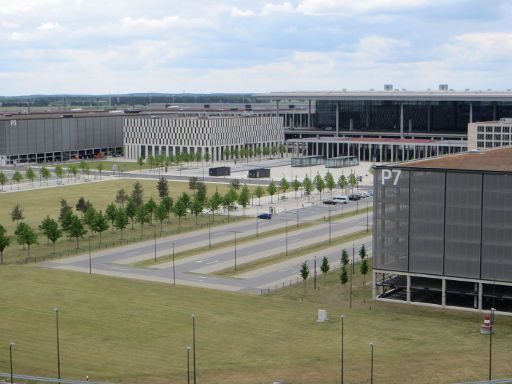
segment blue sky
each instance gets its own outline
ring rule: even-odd
[[[510,23],[512,1],[450,0],[330,0],[248,1],[180,0],[0,0],[0,95],[13,95],[44,93],[201,92],[257,92],[307,90],[381,89],[384,83],[392,83],[397,87],[417,90],[437,87],[438,83],[447,83],[454,89],[512,89],[512,27]]]

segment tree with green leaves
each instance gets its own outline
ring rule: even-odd
[[[211,155],[207,152],[205,152],[203,156],[203,160],[207,163],[209,163],[211,158]]]
[[[6,231],[4,227],[0,224],[0,264],[3,264],[4,261],[3,256],[5,249],[10,245],[11,239],[6,235]]]
[[[25,175],[26,179],[30,181],[32,186],[35,178],[35,173],[33,169],[29,167],[26,172]]]
[[[194,154],[197,165],[202,161],[203,157],[201,153],[199,152],[197,152]]]
[[[170,221],[170,214],[172,211],[173,203],[174,203],[172,198],[168,196],[166,196],[162,199],[161,204],[162,205],[165,207],[166,215],[168,222]]]
[[[363,288],[365,285],[365,277],[369,270],[369,266],[367,256],[367,252],[364,244],[363,243],[359,251],[359,255],[361,259],[360,270],[360,272],[363,276]]]
[[[239,156],[239,151],[237,147],[235,146],[232,150],[231,152],[232,156],[232,157],[235,161],[235,163],[238,158]]]
[[[115,218],[114,223],[115,228],[120,231],[120,239],[123,240],[123,229],[125,229],[128,223],[128,218],[126,214],[124,209],[117,209]]]
[[[263,155],[267,157],[270,155],[270,151],[271,152],[269,147],[264,147],[262,151]]]
[[[261,205],[261,197],[264,196],[265,192],[265,190],[262,186],[258,185],[254,191],[254,195],[258,198],[258,205]]]
[[[373,176],[375,175],[376,167],[376,165],[374,161],[370,167],[369,166],[368,172]]]
[[[196,192],[197,186],[199,181],[197,177],[194,176],[189,178],[189,189],[193,192],[194,197]]]
[[[168,181],[166,178],[162,177],[158,180],[157,184],[157,188],[159,195],[160,198],[162,199],[167,196],[169,195],[169,188]]]
[[[233,179],[230,184],[231,189],[236,190],[234,191],[238,191],[240,188],[240,181],[237,179]]]
[[[234,209],[238,197],[236,192],[234,189],[230,189],[224,196],[223,198],[222,205],[225,210],[227,210],[228,216],[228,222],[230,215],[230,211]]]
[[[61,224],[62,227],[63,225],[63,223],[68,214],[72,213],[72,207],[68,205],[67,201],[65,199],[61,199],[60,202],[60,210],[59,217],[58,219]]]
[[[303,182],[303,186],[304,190],[308,196],[310,195],[313,190],[313,184],[310,178],[306,175],[304,180]]]
[[[190,209],[191,200],[190,196],[185,192],[183,192],[180,196],[179,198],[184,202],[188,210],[189,207]]]
[[[208,209],[209,208],[212,213],[212,221],[214,221],[214,218],[215,212],[219,210],[222,204],[222,196],[216,191],[209,199],[207,205]]]
[[[255,150],[254,148],[254,156],[258,157],[258,155],[261,161],[261,159],[262,151],[260,147],[259,146],[256,146]]]
[[[267,187],[267,191],[271,197],[271,205],[273,202],[273,195],[275,195],[277,191],[277,188],[273,180],[272,180],[270,184]]]
[[[107,207],[105,211],[106,216],[109,221],[110,221],[113,228],[114,228],[114,224],[118,209],[114,203],[110,203]]]
[[[322,260],[322,262],[320,268],[320,269],[323,274],[325,279],[326,274],[329,272],[330,268],[329,262],[327,258],[327,257],[324,256]]]
[[[243,208],[243,215],[245,215],[245,210],[248,205],[250,201],[251,196],[250,191],[247,185],[245,183],[238,197],[238,204],[242,206]]]
[[[202,201],[204,206],[207,204],[207,199],[208,201],[207,194],[207,187],[205,183],[201,182],[199,182],[197,186],[196,195],[196,197]]]
[[[49,169],[45,167],[44,166],[40,168],[39,172],[41,177],[45,180],[47,185],[48,185],[48,179],[49,179],[51,175]]]
[[[138,181],[134,183],[133,188],[131,194],[131,198],[136,205],[139,206],[143,204],[143,188],[140,182]]]
[[[348,181],[348,182],[352,189],[352,194],[354,188],[357,184],[358,183],[357,178],[357,176],[353,172],[349,174]]]
[[[124,188],[122,188],[118,190],[115,197],[115,202],[119,204],[124,208],[124,202],[128,200],[129,198],[128,194],[125,192]]]
[[[338,186],[341,188],[339,189],[345,190],[348,185],[348,181],[345,175],[343,174],[339,177],[338,182]]]
[[[323,190],[325,189],[325,183],[323,178],[318,174],[317,174],[314,179],[314,182],[315,188],[319,193],[320,198],[321,200],[321,195]]]
[[[16,204],[14,208],[11,210],[10,215],[12,221],[16,221],[17,226],[19,222],[20,221],[24,219],[23,213],[23,210],[20,204],[18,204],[20,203]]]
[[[54,171],[55,174],[59,180],[60,183],[62,183],[62,179],[64,175],[64,171],[62,166],[59,164],[60,165],[56,165]]]
[[[48,216],[47,215],[39,226],[39,228],[42,232],[48,239],[48,243],[52,241],[53,247],[53,252],[55,255],[55,248],[57,240],[62,237],[62,231],[59,227],[58,222]]]
[[[102,237],[102,233],[106,231],[109,227],[108,220],[105,214],[104,215],[101,210],[96,212],[94,223],[94,231],[98,233],[99,235],[99,245],[101,246]]]
[[[37,233],[27,224],[22,222],[17,225],[15,232],[16,237],[18,244],[23,245],[23,247],[27,246],[28,252],[28,257],[30,257],[30,248],[32,244],[37,244]]]
[[[182,194],[177,200],[175,204],[174,203],[173,211],[174,215],[179,218],[178,219],[179,225],[181,225],[181,219],[186,216],[188,208],[189,208],[189,202],[185,199],[184,198],[184,194]]]
[[[155,218],[160,224],[160,233],[162,233],[162,231],[163,221],[167,218],[168,212],[166,207],[162,201],[157,207],[154,212]]]
[[[92,236],[94,236],[95,228],[96,217],[97,213],[95,209],[93,207],[89,207],[85,212],[83,215],[83,223],[88,227],[90,231]]]
[[[310,270],[307,261],[304,261],[301,266],[300,273],[304,283],[304,291],[306,288],[306,281],[309,276],[310,272]]]
[[[77,166],[73,164],[68,167],[68,171],[73,175],[73,177],[75,180],[75,182],[77,177],[78,171],[78,170]]]
[[[90,171],[90,166],[89,164],[85,162],[81,162],[80,164],[80,168],[82,172],[82,176],[85,173],[88,177],[89,179]]]
[[[281,143],[280,145],[279,143],[278,150],[281,155],[281,157],[283,157],[287,150],[285,145]]]
[[[83,237],[87,232],[81,219],[76,215],[72,214],[66,229],[69,236],[76,239],[76,248],[79,249],[79,239]]]
[[[81,197],[80,197],[75,207],[77,211],[81,212],[84,215],[87,211],[89,209],[93,206],[92,205],[87,199],[87,202],[83,196]]]
[[[344,285],[348,282],[348,278],[347,267],[349,263],[349,257],[348,252],[344,249],[342,250],[341,261],[341,265],[340,280],[342,285]]]
[[[330,191],[331,199],[332,197],[332,190],[336,187],[336,183],[334,178],[332,174],[328,171],[325,176],[324,179],[325,183],[325,187]]]
[[[285,177],[284,177],[280,179],[279,189],[282,191],[283,195],[284,195],[290,187],[290,185],[288,181],[287,181]]]
[[[135,228],[134,227],[134,219],[136,215],[137,207],[137,206],[132,199],[128,199],[127,205],[125,209],[126,214],[129,219],[130,219],[131,225],[131,229]]]
[[[231,153],[230,149],[229,148],[225,148],[223,152],[224,158],[225,161],[229,160]]]
[[[141,171],[144,164],[144,158],[143,156],[139,156],[137,159],[137,163],[139,166],[139,170]]]
[[[143,236],[143,231],[144,225],[145,223],[149,223],[150,217],[150,215],[145,204],[141,204],[143,205],[138,206],[135,217],[135,221],[140,224],[141,232],[141,239]]]
[[[297,193],[301,186],[300,180],[299,182],[297,178],[296,178],[291,182],[291,186],[295,193],[295,199],[297,199]]]
[[[4,186],[8,181],[8,179],[4,172],[0,171],[0,184],[2,187],[2,191],[4,190]]]
[[[204,206],[204,201],[196,196],[192,201],[190,207],[191,213],[194,214],[195,218],[195,223],[197,226],[198,219],[198,215],[203,212]]]
[[[150,222],[148,223],[152,224],[154,213],[157,207],[157,205],[155,201],[151,198],[150,198],[146,204],[147,211],[149,212],[150,218]]]
[[[104,169],[104,163],[100,161],[100,162],[97,163],[96,168],[97,171],[99,175],[100,180],[102,177],[102,172]]]
[[[12,181],[16,182],[18,186],[18,191],[19,189],[19,185],[20,183],[23,179],[23,175],[18,171],[17,171],[13,174],[12,179]]]

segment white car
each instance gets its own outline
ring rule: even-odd
[[[334,196],[331,200],[337,204],[348,204],[349,200],[350,199],[346,196]]]
[[[370,194],[367,192],[362,192],[361,195],[362,198],[365,198],[370,197]]]

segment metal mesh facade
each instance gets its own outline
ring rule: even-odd
[[[374,261],[376,269],[454,277],[512,282],[512,175],[501,173],[490,173],[441,170],[418,170],[390,167],[377,169],[374,185],[375,197],[374,226]]]

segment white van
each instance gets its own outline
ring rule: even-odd
[[[349,200],[350,199],[346,196],[334,196],[331,200],[338,204],[348,204]]]

